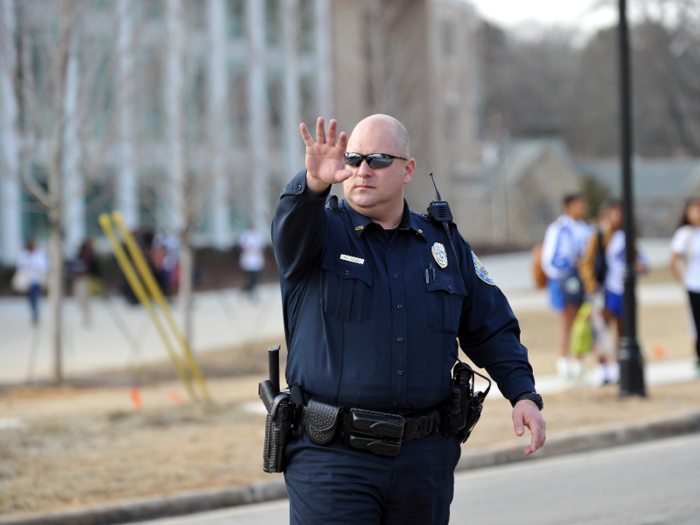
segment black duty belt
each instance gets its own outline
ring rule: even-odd
[[[312,397],[303,408],[298,428],[304,430],[312,442],[321,445],[326,445],[338,438],[342,439],[345,445],[356,449],[367,450],[376,454],[386,456],[395,456],[399,454],[402,444],[436,433],[441,429],[440,411],[436,408],[410,415],[403,415],[367,410],[359,408],[348,408],[323,402]]]
[[[466,363],[458,362],[453,369],[452,386],[449,398],[440,406],[421,412],[401,415],[357,408],[348,408],[324,402],[303,391],[298,384],[280,392],[279,385],[278,356],[279,344],[270,349],[271,374],[270,379],[259,383],[259,394],[268,413],[266,420],[263,459],[263,469],[267,472],[283,472],[285,465],[285,449],[289,440],[298,437],[305,431],[312,442],[321,445],[326,445],[337,439],[342,439],[347,446],[386,456],[399,455],[402,444],[442,431],[447,435],[457,437],[462,444],[467,440],[480,417],[483,407],[483,402],[490,389],[491,380],[472,370]],[[489,384],[484,392],[475,392],[475,375],[485,378]]]

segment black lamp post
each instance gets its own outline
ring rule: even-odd
[[[621,145],[622,181],[624,208],[623,220],[626,242],[626,267],[624,281],[624,294],[622,332],[619,351],[620,377],[620,388],[619,397],[623,398],[632,395],[646,396],[643,365],[641,353],[637,338],[635,288],[636,278],[635,267],[636,255],[634,243],[634,205],[632,189],[632,113],[631,108],[632,104],[628,26],[626,14],[626,0],[619,0],[619,23],[618,34],[619,38]]]

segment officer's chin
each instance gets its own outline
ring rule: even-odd
[[[356,207],[363,208],[370,208],[376,204],[375,194],[375,190],[355,190],[345,197],[348,201]]]

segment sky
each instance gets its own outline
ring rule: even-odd
[[[617,2],[605,2],[603,7],[593,7],[601,4],[600,0],[466,0],[476,7],[478,12],[486,19],[508,28],[520,26],[533,21],[541,25],[563,25],[576,27],[586,33],[590,33],[603,26],[609,26],[617,22]]]

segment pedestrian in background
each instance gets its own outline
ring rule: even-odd
[[[604,295],[604,308],[602,313],[606,324],[615,324],[617,335],[612,352],[600,351],[599,356],[600,362],[596,371],[596,381],[600,384],[616,384],[619,380],[619,367],[617,356],[622,328],[624,285],[624,277],[626,269],[626,237],[622,227],[623,208],[620,200],[611,200],[605,205],[600,227],[590,239],[586,256],[579,267],[586,294],[592,294],[600,289]],[[639,274],[647,274],[649,266],[646,256],[636,251],[637,257],[635,268]]]
[[[26,249],[21,252],[18,259],[17,272],[23,274],[23,278],[28,285],[26,292],[29,300],[32,324],[36,326],[39,318],[38,303],[48,270],[48,261],[45,255],[41,250],[37,248],[34,239],[29,239],[26,244]]]
[[[684,285],[688,293],[692,313],[696,354],[698,360],[696,366],[698,375],[700,375],[700,339],[698,335],[698,328],[700,324],[700,198],[694,197],[687,201],[679,227],[672,238],[671,247],[672,252],[671,269],[676,279]],[[683,266],[681,270],[681,261]]]
[[[584,297],[583,289],[577,267],[584,256],[591,230],[584,220],[588,210],[588,204],[584,194],[576,193],[565,196],[563,201],[564,213],[548,227],[542,249],[542,267],[548,279],[547,285],[550,293],[551,306],[560,316],[560,325],[557,344],[558,350],[557,371],[561,378],[579,378],[583,373],[583,361],[579,359],[569,359],[571,329]]]
[[[160,278],[159,283],[164,294],[169,297],[178,286],[179,282],[177,271],[179,256],[179,240],[177,236],[171,233],[163,232],[157,234],[153,241],[153,254],[152,256],[155,266],[159,271]]]
[[[241,250],[239,264],[246,274],[247,278],[246,283],[243,289],[251,297],[259,280],[261,272],[265,265],[265,260],[264,253],[265,243],[262,237],[251,221],[247,229],[242,232],[238,240],[237,245]]]
[[[70,267],[73,275],[73,292],[82,314],[84,326],[89,327],[92,321],[91,310],[91,299],[93,295],[97,295],[100,285],[99,280],[101,276],[99,265],[94,249],[94,242],[92,238],[87,238],[79,248],[76,259],[72,262]]]

